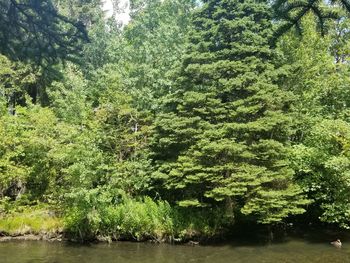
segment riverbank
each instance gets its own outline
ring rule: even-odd
[[[224,235],[208,237],[198,235],[191,238],[182,239],[169,236],[165,236],[161,239],[153,237],[145,238],[141,240],[124,236],[117,238],[111,238],[111,236],[104,236],[98,235],[92,239],[88,240],[81,240],[74,238],[65,232],[63,227],[49,229],[43,230],[43,228],[39,231],[35,230],[28,225],[25,225],[21,228],[15,229],[11,232],[0,231],[0,243],[6,242],[25,241],[38,241],[72,243],[80,244],[115,243],[126,243],[130,242],[143,243],[173,244],[193,246],[202,245],[221,245],[229,243],[239,246],[243,246],[248,244],[261,245],[285,243],[291,238],[295,239],[306,240],[311,243],[319,243],[330,244],[330,242],[338,238],[345,242],[350,240],[350,232],[345,230],[330,227],[326,228],[318,227],[306,229],[302,228],[294,228],[287,231],[282,231],[277,229],[272,233],[266,232],[266,228],[262,228],[256,229],[253,225],[251,229],[241,228],[243,229],[235,228]],[[55,218],[62,223],[61,219]],[[0,226],[2,221],[0,218]]]
[[[0,242],[20,241],[48,241],[52,242],[55,241],[61,242],[62,241],[69,241],[65,239],[64,240],[63,235],[55,235],[55,236],[43,234],[25,234],[27,235],[13,236],[1,236],[0,238]]]
[[[57,216],[54,212],[46,208],[37,207],[33,208],[27,208],[19,210],[4,214],[0,218],[0,242],[15,240],[28,240],[35,241],[39,240],[52,241],[52,240],[59,241],[63,240],[64,232],[64,227],[63,220]]]
[[[208,239],[220,234],[221,229],[218,224],[213,225],[210,221],[206,220],[204,216],[197,213],[192,215],[187,214],[183,214],[178,211],[172,210],[168,206],[166,210],[161,204],[157,204],[149,201],[147,205],[141,202],[130,202],[121,204],[113,210],[111,214],[104,213],[104,217],[99,220],[97,225],[89,213],[77,216],[77,213],[70,213],[65,217],[60,213],[54,212],[53,208],[46,206],[31,206],[17,207],[16,209],[0,214],[0,242],[16,240],[35,241],[41,240],[50,241],[69,241],[78,243],[95,242],[133,241],[142,242],[165,243],[172,243],[196,245],[199,240]]]
[[[53,208],[46,205],[42,205],[18,207],[10,212],[0,214],[0,242],[15,240],[36,241],[40,240],[49,241],[69,241],[78,243],[95,242],[101,242],[128,241],[195,245],[230,241],[235,239],[244,240],[249,239],[262,241],[283,240],[287,233],[295,236],[304,237],[311,232],[319,233],[323,232],[329,241],[344,237],[346,231],[329,226],[281,224],[273,227],[243,223],[232,225],[224,224],[225,222],[219,214],[212,211],[189,214],[172,208],[161,203],[128,201],[104,212],[94,211],[95,218],[89,213],[81,214],[71,213],[65,217]],[[208,216],[209,213],[217,215],[217,220],[212,220],[215,216]]]

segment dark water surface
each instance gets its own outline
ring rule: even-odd
[[[75,245],[67,243],[29,242],[10,242],[0,243],[0,263],[7,263],[115,263],[160,263],[164,262],[175,263],[195,262],[202,263],[238,263],[243,262],[264,263],[276,262],[321,263],[339,263],[350,262],[350,244],[344,243],[342,249],[337,249],[331,246],[328,242],[322,243],[314,243],[299,239],[290,239],[286,242],[267,245],[245,245],[229,244],[213,246],[197,246],[193,247],[189,246],[158,245],[146,243],[123,243],[125,242],[111,244]]]

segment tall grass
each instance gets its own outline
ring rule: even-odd
[[[219,234],[224,224],[220,210],[210,209],[206,209],[205,211],[197,210],[182,209],[177,207],[171,207],[167,201],[155,201],[148,197],[137,200],[128,198],[124,198],[122,202],[117,204],[107,204],[95,205],[87,211],[85,205],[83,210],[76,206],[66,211],[65,222],[65,228],[71,236],[82,241],[98,237],[102,237],[109,240],[133,240],[140,241],[144,240],[167,241],[177,240],[178,241],[183,241],[194,238],[209,237]]]
[[[50,215],[50,212],[48,210],[38,209],[39,210],[33,209],[35,210],[29,209],[31,210],[24,210],[21,212],[16,212],[0,216],[0,232],[6,235],[15,236],[25,235],[32,234],[38,235],[45,234],[55,234],[63,232],[63,221],[57,217]]]

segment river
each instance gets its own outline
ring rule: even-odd
[[[350,246],[345,243],[341,249],[337,249],[333,247],[328,243],[314,243],[299,239],[290,239],[285,242],[266,245],[266,244],[245,245],[233,244],[200,246],[170,245],[163,244],[137,243],[122,242],[110,244],[102,244],[80,245],[56,242],[52,243],[37,241],[6,242],[0,243],[0,262],[3,263],[161,263],[165,262],[170,263],[184,263],[188,262],[195,263],[239,263],[243,262],[266,263],[273,262],[294,263],[341,263],[350,262]]]

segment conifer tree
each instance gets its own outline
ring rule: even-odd
[[[154,175],[159,180],[163,180],[168,190],[165,197],[177,201],[180,206],[204,207],[217,204],[225,205],[227,215],[243,214],[251,216],[261,223],[271,223],[278,222],[289,215],[303,213],[303,207],[307,202],[301,194],[301,189],[293,183],[293,172],[289,167],[286,153],[289,133],[289,121],[288,111],[291,100],[291,95],[276,85],[278,77],[278,71],[272,63],[274,52],[269,45],[269,41],[272,36],[271,10],[266,1],[242,0],[207,0],[193,17],[193,30],[190,35],[189,46],[179,73],[174,93],[164,100],[164,111],[156,121],[153,145],[154,154],[153,158],[158,168]]]
[[[0,3],[0,53],[8,57],[12,60],[28,61],[28,60],[45,65],[55,63],[59,60],[69,60],[76,61],[82,47],[82,44],[89,40],[85,27],[81,21],[73,20],[59,13],[53,1],[21,0],[2,0]]]
[[[332,0],[328,1],[316,0],[275,0],[271,2],[277,19],[283,22],[282,23],[276,33],[277,36],[284,33],[293,27],[295,27],[299,30],[301,30],[302,22],[303,18],[309,13],[312,13],[317,18],[318,22],[318,26],[322,34],[324,34],[327,20],[344,18],[344,14],[349,15],[350,9],[350,0]]]

